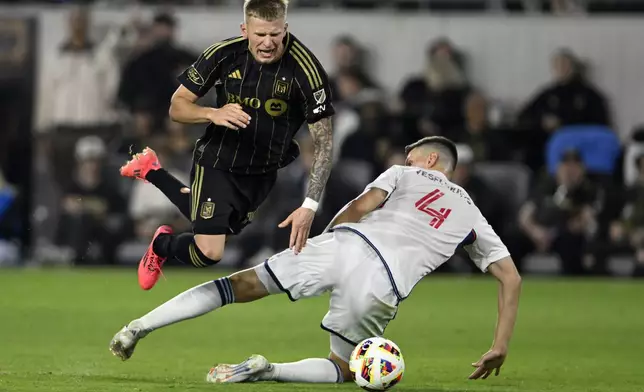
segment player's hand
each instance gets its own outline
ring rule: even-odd
[[[485,379],[489,376],[494,372],[497,377],[508,353],[503,351],[495,349],[491,349],[491,350],[484,354],[478,362],[472,364],[473,367],[477,368],[469,377],[469,379],[478,379],[480,378]]]
[[[181,193],[185,194],[189,194],[191,191],[191,189],[187,187],[182,187],[180,190]]]
[[[210,116],[210,121],[217,125],[226,127],[235,130],[239,130],[239,128],[246,128],[250,122],[251,118],[248,114],[243,111],[243,110],[240,104],[227,104],[221,108],[213,110]]]
[[[279,224],[279,228],[284,228],[291,224],[292,228],[289,245],[289,248],[294,249],[295,254],[298,254],[306,244],[315,214],[313,210],[304,207],[300,207],[288,216],[283,222]]]

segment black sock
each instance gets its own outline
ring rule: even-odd
[[[156,254],[162,257],[175,258],[185,264],[198,268],[202,268],[212,266],[221,260],[214,260],[210,259],[203,254],[194,241],[194,235],[191,233],[183,233],[178,235],[162,234],[157,237],[153,244],[153,249]]]
[[[191,198],[189,193],[181,193],[181,188],[188,187],[164,169],[160,169],[156,170],[150,170],[146,176],[146,179],[164,193],[164,194],[180,211],[186,218],[190,220],[190,202]]]

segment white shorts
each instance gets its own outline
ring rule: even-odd
[[[338,231],[331,233],[326,233],[309,240],[306,246],[299,255],[295,255],[292,250],[286,250],[272,257],[265,262],[264,266],[277,285],[293,301],[303,298],[318,296],[328,291],[331,291],[329,311],[322,320],[321,327],[349,344],[345,347],[332,350],[335,354],[346,360],[357,343],[369,337],[382,336],[389,322],[395,317],[399,301],[394,292],[387,270],[378,255],[361,237],[349,232]]]

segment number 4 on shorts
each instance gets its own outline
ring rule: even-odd
[[[445,195],[445,194],[438,189],[435,190],[427,194],[416,202],[415,205],[417,209],[429,215],[433,218],[428,225],[438,230],[440,227],[448,217],[451,213],[451,209],[441,208],[438,210],[429,207],[429,205],[435,202]]]

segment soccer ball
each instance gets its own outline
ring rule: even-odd
[[[362,388],[369,391],[381,391],[388,390],[401,381],[405,367],[404,359],[398,346],[393,342],[387,339],[379,337],[366,339],[358,344],[352,353],[350,358],[349,365],[355,383]]]

